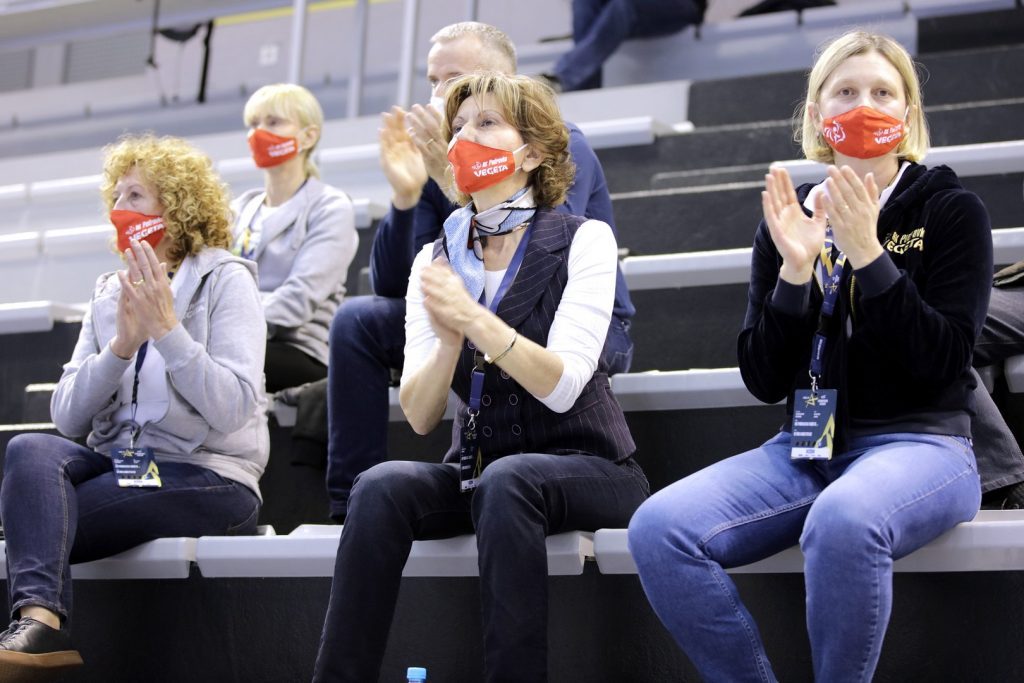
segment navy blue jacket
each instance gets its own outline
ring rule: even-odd
[[[971,393],[975,384],[970,372],[973,345],[986,316],[993,265],[991,229],[987,211],[978,197],[962,187],[953,171],[944,166],[929,169],[914,163],[905,172],[879,216],[877,234],[885,252],[870,264],[854,271],[847,265],[840,284],[841,294],[827,330],[827,349],[821,387],[837,389],[836,451],[841,452],[846,436],[906,432],[970,436]],[[763,220],[755,236],[746,318],[738,340],[739,367],[747,388],[760,400],[772,403],[786,398],[791,421],[794,389],[810,387],[808,373],[812,336],[817,326],[822,296],[816,281],[797,287],[777,278],[782,261]],[[801,203],[813,185],[804,185],[796,190]]]

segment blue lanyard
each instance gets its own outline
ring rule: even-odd
[[[841,280],[845,266],[846,255],[840,252],[833,263],[831,256],[834,245],[831,226],[827,226],[825,238],[819,258],[819,269],[823,298],[816,331],[812,340],[812,349],[809,372],[812,384],[811,388],[813,392],[817,390],[817,381],[822,374],[827,343],[827,326],[839,296]]]
[[[139,348],[136,354],[135,369],[131,400],[131,421],[134,426],[131,436],[131,446],[134,447],[134,443],[141,429],[136,421],[136,417],[138,405],[138,393],[140,381],[140,372],[146,357],[148,349],[148,341],[145,341]]]
[[[513,256],[497,290],[488,308],[491,312],[496,314],[500,303],[510,288],[521,267],[532,228],[528,226]],[[471,378],[471,386],[469,406],[472,417],[479,413],[481,399],[484,380],[484,364],[481,356],[477,356]],[[482,292],[480,302],[484,303],[486,294]]]

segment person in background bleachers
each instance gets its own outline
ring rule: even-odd
[[[572,0],[573,48],[559,58],[552,72],[541,76],[558,91],[571,91],[598,88],[602,86],[602,66],[624,41],[633,38],[649,38],[670,35],[692,25],[702,23],[708,0]]]
[[[889,37],[854,30],[825,47],[810,73],[800,135],[806,157],[829,164],[826,181],[794,190],[786,170],[772,170],[762,196],[764,216],[754,240],[747,312],[738,342],[739,364],[747,388],[768,404],[788,397],[789,425],[761,446],[710,466],[658,492],[637,511],[629,526],[629,543],[644,588],[657,614],[706,681],[776,681],[761,638],[726,569],[762,559],[798,542],[804,557],[807,621],[815,681],[870,681],[877,664],[892,606],[892,563],[977,514],[981,489],[970,438],[972,348],[985,317],[992,269],[992,240],[987,210],[948,167],[926,168],[916,162],[927,152],[928,138],[918,79],[908,52]]]
[[[265,373],[269,393],[327,377],[329,326],[345,292],[346,273],[358,246],[353,207],[347,194],[319,180],[319,174],[311,156],[321,136],[324,115],[315,97],[304,87],[285,83],[261,87],[248,99],[243,116],[254,161],[264,172],[264,188],[247,191],[231,203],[235,214],[233,252],[256,262],[268,329]]]
[[[14,622],[0,636],[0,681],[36,680],[42,669],[59,669],[82,664],[66,625],[73,609],[70,564],[104,558],[159,537],[254,533],[260,506],[258,483],[269,453],[263,373],[265,328],[254,264],[230,255],[231,235],[227,192],[208,159],[179,138],[127,137],[106,149],[102,191],[127,267],[99,277],[72,358],[65,366],[50,406],[56,428],[67,437],[87,436],[85,446],[51,434],[19,434],[7,446],[0,503],[5,535],[9,604]]]
[[[392,208],[379,224],[371,252],[371,280],[375,295],[350,299],[337,312],[331,329],[327,395],[329,428],[327,478],[331,517],[340,523],[344,519],[353,479],[362,471],[387,459],[388,389],[391,368],[401,368],[403,362],[405,299],[413,258],[423,246],[436,240],[445,219],[457,208],[445,195],[446,150],[440,139],[440,107],[450,79],[485,69],[510,75],[516,72],[515,47],[505,34],[494,27],[473,21],[448,25],[433,36],[426,69],[431,86],[432,106],[415,105],[409,113],[396,107],[384,115],[380,137],[382,166],[393,191]],[[556,210],[600,220],[614,227],[611,202],[600,162],[576,125],[568,124],[571,157],[577,171],[565,203]],[[628,371],[634,350],[628,327],[635,312],[621,271],[616,280],[614,312],[601,362],[608,374]]]
[[[599,360],[612,314],[618,249],[610,226],[600,221],[556,212],[573,178],[566,131],[550,88],[527,77],[492,73],[462,77],[448,87],[442,137],[464,206],[445,220],[443,237],[421,249],[413,264],[407,299],[405,361],[400,404],[414,429],[424,435],[440,424],[452,389],[457,397],[452,443],[443,463],[385,461],[362,473],[355,482],[338,550],[330,600],[314,676],[314,681],[377,681],[404,567],[414,539],[449,537],[475,531],[479,556],[486,680],[546,681],[547,677],[547,535],[624,524],[649,491],[646,478],[632,457],[635,445]]]

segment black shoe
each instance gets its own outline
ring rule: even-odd
[[[83,661],[79,653],[73,649],[69,634],[64,629],[55,629],[30,617],[23,617],[17,621],[12,622],[9,628],[0,635],[0,681],[39,681],[48,680],[48,675],[64,669],[81,666]]]
[[[1002,505],[1002,509],[1024,509],[1024,481],[1004,488],[1006,495]]]

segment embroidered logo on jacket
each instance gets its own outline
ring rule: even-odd
[[[886,238],[883,246],[886,250],[896,254],[903,254],[912,249],[915,249],[923,252],[925,231],[925,227],[920,227],[905,235],[901,235],[895,232],[889,234]]]

